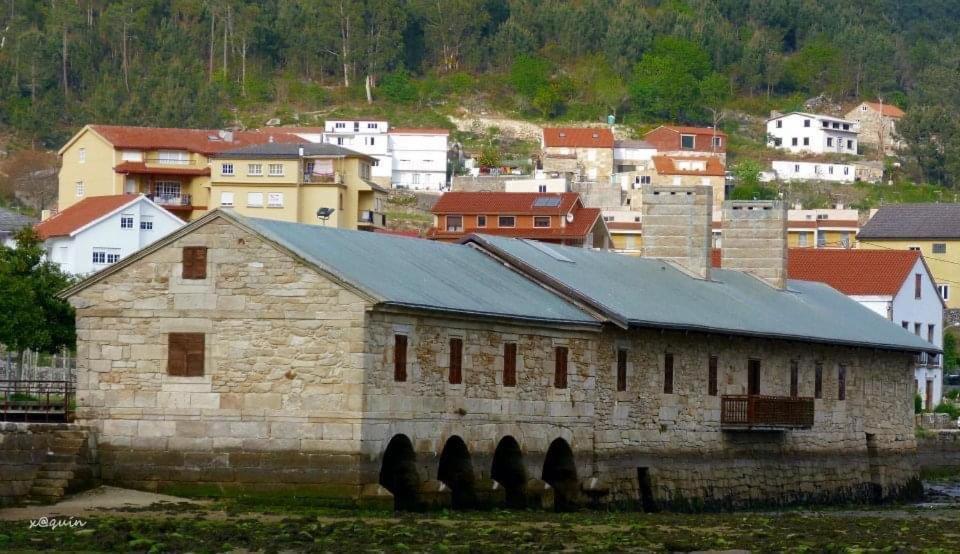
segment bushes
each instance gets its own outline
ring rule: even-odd
[[[934,413],[940,413],[947,414],[953,419],[958,419],[960,416],[960,407],[948,401],[944,401],[937,405],[934,410]]]
[[[915,414],[919,414],[923,412],[923,399],[919,393],[915,393],[914,398],[914,406]]]

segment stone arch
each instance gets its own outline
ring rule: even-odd
[[[495,450],[491,470],[491,478],[502,486],[505,491],[506,502],[508,507],[522,509],[526,507],[525,489],[527,480],[527,475],[520,446],[514,437],[507,435],[500,440]]]
[[[451,499],[452,507],[456,509],[462,509],[474,506],[476,502],[475,485],[475,477],[470,454],[466,444],[460,436],[453,435],[446,442],[440,456],[438,471],[438,479],[451,489]]]
[[[567,441],[561,438],[557,438],[550,445],[546,454],[543,467],[542,479],[554,489],[555,509],[559,511],[571,509],[575,506],[575,501],[578,496],[578,483],[577,472],[573,452]]]
[[[379,483],[393,494],[394,500],[394,506],[396,510],[413,510],[419,508],[419,489],[421,480],[416,467],[416,455],[411,441],[405,434],[397,434],[390,441],[383,455],[379,479]]]

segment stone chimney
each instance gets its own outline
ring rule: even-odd
[[[723,211],[722,246],[722,269],[738,270],[753,274],[778,289],[785,289],[787,276],[787,206],[781,201],[729,201],[724,203]]]
[[[711,260],[711,238],[712,190],[710,186],[665,186],[643,185],[642,193],[643,257],[664,259],[676,263],[695,276],[704,279],[709,279]]]

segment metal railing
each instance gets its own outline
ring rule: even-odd
[[[1,380],[0,385],[0,421],[39,422],[70,422],[74,419],[75,399],[74,383],[69,380]]]
[[[756,395],[724,395],[721,399],[721,426],[725,428],[761,428],[774,429],[811,428],[814,423],[814,398],[800,397]]]
[[[144,164],[169,166],[188,167],[207,167],[191,159],[164,158],[158,157],[144,157]]]
[[[310,183],[333,184],[338,184],[342,182],[340,172],[333,172],[335,173],[320,174],[308,173],[304,175],[304,183]]]
[[[191,195],[189,194],[172,195],[156,194],[152,194],[147,196],[157,204],[163,206],[191,206]]]

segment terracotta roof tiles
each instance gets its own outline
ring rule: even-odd
[[[264,131],[235,131],[231,141],[224,140],[220,135],[221,131],[208,129],[162,128],[127,126],[101,125],[90,125],[90,129],[103,137],[116,148],[145,150],[156,149],[177,149],[206,154],[214,153],[245,146],[275,142],[302,142],[303,139],[289,132],[271,129]]]
[[[41,222],[34,227],[42,239],[60,236],[68,236],[75,231],[100,218],[140,198],[136,195],[114,195],[108,196],[88,197],[73,205],[50,218]]]
[[[543,128],[543,142],[545,147],[568,147],[591,148],[614,148],[614,137],[610,129],[604,128]]]
[[[569,212],[580,200],[578,193],[519,193],[497,192],[448,192],[441,196],[431,210],[435,214],[501,214],[522,215],[545,214],[561,214]],[[552,206],[544,205],[534,206],[538,199],[557,198],[558,202]],[[539,204],[548,204],[543,200],[539,200]]]

